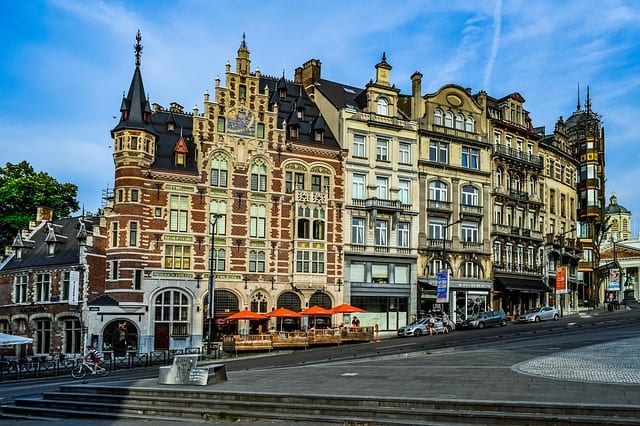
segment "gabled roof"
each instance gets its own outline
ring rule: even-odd
[[[349,109],[363,109],[366,105],[366,98],[358,95],[365,93],[364,89],[339,83],[324,79],[320,79],[315,85],[315,89],[322,93],[337,110],[348,108]]]

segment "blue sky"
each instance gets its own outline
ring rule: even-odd
[[[0,163],[27,161],[38,171],[45,171],[61,182],[71,182],[79,186],[78,198],[85,209],[95,212],[101,205],[101,190],[113,184],[110,130],[115,126],[123,93],[128,88],[134,68],[135,34],[139,28],[143,36],[142,75],[150,101],[166,106],[175,101],[190,111],[195,106],[202,110],[204,91],[213,94],[216,75],[224,77],[225,62],[233,63],[244,31],[251,54],[252,69],[259,68],[263,74],[293,78],[294,69],[313,57],[322,61],[322,78],[362,87],[374,76],[374,67],[384,52],[393,69],[390,80],[406,94],[410,94],[410,75],[417,70],[423,74],[423,93],[433,93],[445,84],[454,83],[498,98],[517,91],[524,97],[535,127],[544,125],[550,133],[559,116],[568,117],[576,108],[579,84],[582,102],[589,84],[594,111],[602,115],[606,133],[606,183],[607,199],[614,191],[620,203],[640,217],[640,132],[634,123],[640,116],[640,2],[619,0],[543,0],[393,1],[367,0],[308,2],[281,0],[210,1],[206,0],[154,1],[43,0],[6,2],[3,9],[5,19],[0,35],[6,46],[0,61],[0,125],[3,139]]]

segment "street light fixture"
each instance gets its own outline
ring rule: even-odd
[[[211,248],[209,269],[210,273],[208,285],[208,291],[209,295],[208,300],[208,310],[207,314],[208,320],[207,353],[207,355],[211,355],[211,347],[212,325],[215,316],[214,309],[215,278],[214,265],[215,243],[215,238],[217,222],[223,215],[221,214],[213,214],[211,222],[212,227],[211,230]]]

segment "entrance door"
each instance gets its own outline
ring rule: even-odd
[[[154,343],[154,350],[158,351],[167,350],[169,349],[169,323],[161,323],[155,322]]]

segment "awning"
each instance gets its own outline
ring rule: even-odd
[[[531,292],[548,292],[551,290],[539,279],[528,279],[506,278],[496,278],[496,282],[503,290],[508,291]]]

